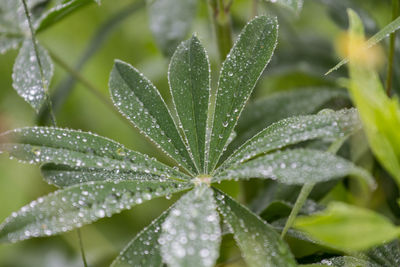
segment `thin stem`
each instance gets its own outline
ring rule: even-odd
[[[257,16],[258,12],[258,0],[252,0],[252,12],[251,17],[253,18]]]
[[[27,6],[26,0],[22,0],[23,5],[25,13],[28,23],[35,54],[38,65],[42,83],[42,87],[44,91],[46,104],[48,107],[53,127],[54,126],[56,126],[56,119],[53,111],[49,93],[47,83],[45,79],[42,65],[38,50],[35,32],[32,25],[31,18],[28,7]]]
[[[232,46],[232,30],[230,14],[230,8],[232,4],[232,1],[229,1],[225,6],[224,0],[209,0],[210,13],[212,14],[212,20],[219,53],[221,61],[225,59],[230,50]]]
[[[77,229],[77,232],[79,243],[80,248],[81,252],[82,259],[84,266],[84,267],[88,267],[88,266],[86,258],[84,249],[82,240],[81,233],[80,229]]]
[[[389,97],[391,94],[392,87],[393,73],[393,65],[395,53],[396,34],[396,30],[394,32],[390,34],[390,44],[388,58],[388,64],[386,82],[386,92]],[[399,15],[399,0],[392,0],[392,20],[395,20]]]

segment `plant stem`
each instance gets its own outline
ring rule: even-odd
[[[281,233],[281,238],[285,238],[284,237],[291,226],[292,226],[295,219],[306,201],[308,197],[315,185],[315,183],[307,183],[305,184],[304,184],[297,198],[293,208],[291,211],[289,216]],[[332,143],[328,149],[327,148],[327,152],[334,154],[338,153],[337,152],[349,136],[345,136],[341,138]]]
[[[391,94],[393,75],[393,65],[395,53],[396,34],[396,30],[394,32],[390,34],[390,44],[388,58],[388,64],[386,82],[386,92],[389,97]],[[392,0],[392,20],[395,20],[399,15],[399,0]]]
[[[42,86],[45,96],[45,100],[46,104],[48,107],[53,127],[54,126],[56,126],[56,119],[53,111],[49,93],[48,88],[48,86],[44,76],[42,64],[39,55],[35,33],[35,32],[32,25],[31,18],[28,7],[27,6],[26,0],[22,0],[22,2],[24,9],[25,14],[27,18],[28,23],[31,36],[31,39],[33,44],[35,55],[39,69],[40,74],[41,78]]]
[[[209,0],[210,13],[212,14],[212,19],[215,35],[219,53],[220,59],[222,61],[225,59],[230,50],[232,46],[232,30],[230,14],[230,8],[233,1],[229,1],[226,5],[223,0]]]
[[[81,233],[80,229],[78,227],[77,232],[79,243],[80,248],[81,252],[82,259],[84,266],[84,267],[88,267],[87,261],[86,258],[84,249],[82,240]]]

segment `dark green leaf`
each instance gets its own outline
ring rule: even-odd
[[[295,260],[288,247],[283,240],[281,240],[277,232],[275,232],[271,226],[262,220],[256,215],[244,207],[228,196],[219,191],[215,190],[218,208],[223,217],[225,222],[231,229],[234,235],[236,241],[248,266],[256,267],[260,266],[265,267],[285,267],[296,266]]]
[[[400,243],[399,239],[394,240],[394,241],[375,247],[371,249],[365,253],[369,260],[375,262],[378,266],[383,267],[387,267],[398,266],[400,263]]]
[[[213,195],[213,191],[205,185],[197,186],[181,198],[172,209],[162,226],[162,233],[159,240],[163,259],[169,266],[190,266],[209,267],[214,266],[219,254],[219,247],[221,239],[221,232],[219,222],[219,216],[216,210],[216,204]]]
[[[212,171],[217,163],[223,151],[227,145],[229,138],[237,122],[238,118],[256,83],[271,58],[277,42],[278,25],[276,18],[270,18],[264,16],[256,18],[249,22],[240,35],[237,41],[224,62],[220,74],[216,99],[216,103],[211,134],[207,150],[208,171]]]
[[[150,28],[157,43],[160,48],[165,55],[171,56],[180,42],[185,38],[191,26],[193,20],[196,14],[196,0],[147,0],[148,4],[148,8]]]
[[[116,60],[110,76],[109,86],[114,103],[121,113],[125,116],[144,134],[170,156],[190,172],[195,172],[196,169],[166,105],[160,94],[153,84],[138,71],[129,64]]]
[[[43,166],[43,171],[50,182],[61,187],[88,181],[119,179],[139,179],[143,180],[156,176],[160,178],[185,179],[189,178],[180,172],[142,154],[127,149],[122,145],[109,139],[94,134],[74,130],[70,130],[42,127],[33,127],[13,130],[5,133],[1,135],[0,152],[7,152],[13,157],[25,162],[34,163],[55,163]],[[85,176],[85,172],[92,174]],[[55,166],[55,164],[64,166]]]
[[[92,222],[104,217],[108,217],[114,214],[151,199],[172,194],[186,189],[191,186],[185,183],[159,182],[121,181],[120,182],[110,181],[108,182],[90,182],[85,184],[77,185],[60,190],[32,202],[7,218],[4,223],[0,226],[0,241],[9,241],[13,242],[30,238],[35,237],[55,235]]]
[[[321,262],[317,264],[303,265],[301,266],[306,267],[306,266],[313,267],[322,267],[326,266],[339,267],[379,267],[379,265],[377,265],[372,262],[362,259],[350,256],[342,256],[340,257],[336,257],[322,260]]]
[[[197,37],[193,36],[192,38],[182,43],[177,49],[171,60],[169,68],[169,80],[171,92],[181,126],[188,143],[195,162],[199,170],[203,170],[204,166],[206,128],[207,122],[208,106],[210,95],[210,72],[207,54]]]

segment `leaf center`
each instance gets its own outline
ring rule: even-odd
[[[212,176],[206,174],[202,174],[197,176],[191,181],[196,185],[194,186],[199,186],[205,184],[208,186],[210,186],[212,178]]]

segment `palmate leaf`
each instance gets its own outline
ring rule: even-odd
[[[0,135],[0,152],[7,152],[13,157],[25,162],[34,163],[54,163],[50,165],[43,166],[42,171],[46,174],[47,180],[56,185],[62,187],[89,181],[105,180],[136,179],[142,180],[153,177],[164,178],[170,178],[180,180],[189,178],[186,175],[157,161],[137,152],[126,149],[123,145],[109,139],[90,133],[75,130],[41,127],[32,127],[13,130]]]
[[[235,165],[214,175],[213,181],[248,179],[251,178],[267,178],[276,180],[281,183],[292,185],[302,185],[306,183],[315,183],[327,181],[343,177],[348,175],[352,175],[364,180],[372,187],[374,186],[374,181],[371,175],[366,171],[356,166],[351,162],[327,152],[309,149],[297,149],[289,150],[279,151],[262,156],[250,161],[241,164]]]
[[[330,203],[327,209],[322,212],[313,215],[309,217],[300,217],[296,219],[294,227],[307,233],[312,238],[340,250],[347,251],[355,251],[364,250],[376,245],[393,240],[400,235],[400,228],[395,226],[384,216],[370,210],[337,202]]]
[[[22,208],[17,212],[8,217],[0,227],[0,242],[9,241],[13,242],[26,239],[33,237],[48,236],[68,231],[72,229],[95,221],[101,218],[114,214],[151,199],[172,194],[189,188],[190,184],[169,182],[152,182],[148,181],[144,182],[127,180],[129,181],[121,181],[91,182],[70,187],[57,191],[39,199]]]
[[[109,85],[113,101],[120,112],[126,117],[144,134],[179,164],[190,172],[196,172],[196,169],[167,107],[159,92],[150,81],[129,64],[116,60],[110,76]]]
[[[209,164],[207,168],[209,172],[213,170],[226,146],[240,114],[256,83],[271,58],[277,42],[278,25],[276,18],[270,18],[263,16],[254,19],[246,25],[222,66],[219,79],[212,127],[210,139],[206,147],[206,161]]]
[[[163,260],[170,266],[190,266],[209,267],[214,266],[216,260],[219,254],[219,247],[221,240],[221,232],[219,222],[219,216],[216,210],[217,207],[214,199],[213,192],[210,188],[203,184],[194,188],[180,199],[171,210],[166,220],[162,225],[162,233],[159,240]]]
[[[42,76],[36,56],[32,39],[26,39],[21,48],[14,64],[12,77],[13,79],[13,86],[19,95],[34,108],[37,113],[46,101],[46,91],[53,75],[54,68],[50,57],[45,49],[38,44],[37,43],[38,52],[43,72],[43,78]]]
[[[273,229],[272,227],[253,213],[222,192],[215,190],[217,204],[218,208],[224,219],[224,222],[230,227],[236,241],[248,266],[257,267],[285,267],[296,266],[295,260],[288,247],[285,243]]]
[[[162,52],[167,56],[171,56],[180,42],[185,38],[191,26],[193,20],[196,14],[196,10],[197,0],[147,0],[150,28],[155,39]]]
[[[234,152],[222,165],[221,169],[234,164],[238,164],[249,160],[259,155],[304,141],[320,138],[331,141],[333,141],[355,132],[361,129],[361,124],[356,109],[349,109],[336,112],[332,111],[321,112],[316,115],[312,115],[292,117],[285,119],[273,124],[265,129],[249,140]]]
[[[203,170],[204,166],[206,128],[207,122],[208,108],[210,96],[210,68],[206,52],[197,37],[193,36],[192,38],[182,43],[179,46],[173,56],[169,68],[169,80],[172,97],[179,119],[181,125],[190,148],[195,163],[199,170]]]
[[[170,209],[164,211],[164,212],[148,226],[139,233],[121,252],[119,256],[115,259],[111,265],[111,267],[126,267],[130,266],[145,267],[159,267],[163,266],[163,264],[160,249],[160,244],[157,242],[162,232],[162,224],[168,216]]]

